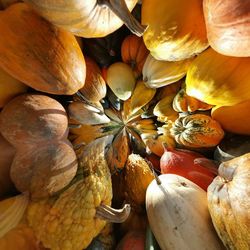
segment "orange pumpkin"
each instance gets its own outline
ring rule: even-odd
[[[232,106],[217,106],[212,109],[212,111],[211,115],[213,119],[217,120],[226,131],[238,134],[249,135],[250,135],[250,118],[249,114],[250,108],[250,100],[245,101]]]
[[[178,118],[175,122],[173,126],[170,131],[172,135],[175,138],[176,142],[182,145],[193,148],[206,147],[212,147],[217,145],[222,139],[224,135],[224,132],[218,122],[214,120],[209,116],[201,114],[195,114],[193,115],[189,115]]]
[[[73,34],[71,34],[52,25],[33,11],[27,4],[22,3],[18,3],[12,5],[5,10],[0,12],[0,66],[11,75],[22,82],[37,90],[54,94],[73,94],[79,90],[84,85],[86,72],[84,57],[80,48]]]
[[[121,54],[123,62],[129,64],[132,68],[136,76],[137,77],[141,75],[143,66],[146,60],[147,56],[149,52],[144,44],[143,39],[134,35],[128,35],[123,41],[121,48]]]

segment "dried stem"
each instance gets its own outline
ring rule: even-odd
[[[109,206],[102,204],[96,210],[96,217],[113,223],[122,223],[128,218],[130,214],[131,208],[129,204],[125,204],[122,209],[116,209],[112,208]]]

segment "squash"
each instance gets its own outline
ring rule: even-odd
[[[145,203],[146,191],[148,186],[154,178],[154,176],[151,170],[149,165],[147,163],[140,155],[136,154],[130,154],[128,157],[126,165],[124,171],[125,189],[126,195],[126,199],[131,205],[136,207],[141,206],[143,207]]]
[[[11,76],[3,70],[0,67],[0,108],[1,108],[6,104],[13,98],[18,95],[23,93],[27,91],[28,87],[16,79]]]
[[[106,84],[102,76],[100,68],[94,60],[88,57],[85,58],[86,66],[86,78],[84,86],[80,90],[80,91],[87,101],[92,102],[97,102],[104,98],[106,94],[107,89]]]
[[[163,61],[156,60],[151,54],[149,54],[143,67],[143,80],[148,87],[153,88],[158,88],[174,83],[178,81],[186,75],[189,66],[192,60],[190,59],[185,60],[177,62]]]
[[[250,236],[249,227],[250,219],[249,215],[250,207],[250,202],[249,198],[250,194],[249,188],[250,174],[250,152],[239,157],[237,157],[229,161],[222,163],[219,167],[219,171],[218,175],[210,185],[208,188],[208,193],[207,195],[209,211],[211,215],[213,223],[218,234],[225,246],[229,249],[245,250],[250,248]]]
[[[224,130],[230,132],[238,134],[249,135],[250,135],[250,119],[249,115],[250,105],[250,100],[248,100],[243,102],[236,104],[232,106],[215,106],[212,110],[211,114],[212,118],[219,122]]]
[[[187,95],[185,89],[181,89],[176,95],[173,100],[173,101],[172,105],[174,110],[177,112],[194,112],[198,110],[208,110],[212,108],[212,105],[207,104],[193,97]]]
[[[211,47],[219,53],[230,56],[241,57],[250,57],[250,28],[249,24],[250,16],[250,2],[247,0],[221,0],[217,1],[209,0],[205,0],[203,3],[204,13],[207,31],[208,40]]]
[[[164,1],[160,0],[143,0],[142,7],[142,24],[149,25],[143,36],[146,47],[150,50],[152,56],[159,60],[174,61],[183,60],[194,56],[200,53],[208,47],[204,17],[203,16],[202,1],[198,0],[190,0],[192,1],[181,0],[177,1],[173,0]]]
[[[0,115],[0,129],[4,137],[16,148],[16,153],[10,171],[11,178],[18,190],[22,192],[28,191],[31,195],[32,199],[36,199],[52,195],[68,185],[75,175],[77,168],[77,162],[76,155],[71,144],[67,139],[68,131],[68,122],[66,112],[60,103],[49,97],[41,95],[29,94],[25,94],[15,98],[5,106]]]
[[[206,192],[192,182],[181,176],[170,174],[165,174],[160,176],[149,185],[146,194],[146,209],[150,227],[161,249],[169,249],[173,250],[186,249],[198,250],[203,249],[215,250],[224,249],[213,227],[211,219],[208,211],[207,204]]]
[[[135,6],[138,0],[90,0],[86,1],[76,0],[65,0],[61,1],[53,0],[25,0],[45,18],[54,24],[73,33],[78,36],[91,38],[92,37],[103,37],[115,31],[123,25],[123,23],[134,33],[141,36],[145,28],[129,13]]]
[[[73,34],[71,34],[52,25],[33,11],[27,4],[22,3],[18,3],[12,5],[5,10],[0,12],[0,43],[0,67],[15,78],[33,88],[37,90],[53,94],[58,94],[71,95],[78,91],[84,85],[86,72],[86,68],[84,58],[80,48]]]
[[[187,71],[186,84],[186,93],[190,96],[194,97],[208,104],[214,105],[227,106],[233,105],[249,99],[250,95],[249,80],[250,82],[250,73],[249,69],[250,65],[250,58],[234,57],[225,56],[218,53],[211,48],[210,48],[198,56],[191,64]]]
[[[88,145],[79,158],[79,166],[77,175],[67,187],[55,196],[43,200],[30,202],[27,211],[27,222],[34,231],[36,236],[43,244],[46,248],[53,249],[70,249],[79,250],[86,249],[91,242],[102,230],[107,223],[119,223],[123,222],[128,218],[130,211],[130,207],[127,203],[123,208],[118,210],[111,208],[112,191],[111,176],[104,154],[106,143],[108,138],[101,138]]]
[[[128,35],[123,41],[121,48],[121,56],[123,61],[131,66],[134,72],[136,77],[138,77],[141,75],[143,66],[145,62],[149,52],[144,44],[143,39],[134,35]]]
[[[10,177],[10,169],[15,153],[15,148],[7,141],[4,138],[0,132],[0,200],[4,197],[10,195],[15,190],[14,185],[11,180]]]
[[[209,116],[201,114],[194,114],[180,117],[176,120],[173,126],[170,130],[172,136],[175,138],[176,142],[182,145],[193,148],[206,147],[212,147],[218,145],[224,136],[224,132],[219,123],[213,119]]]

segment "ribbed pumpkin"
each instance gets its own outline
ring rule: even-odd
[[[250,233],[249,229],[250,221],[250,213],[249,215],[250,207],[250,191],[249,187],[250,177],[250,153],[248,153],[221,164],[218,171],[218,176],[213,181],[208,188],[207,199],[208,197],[208,208],[214,225],[217,232],[227,249],[232,249],[243,250],[250,249]]]
[[[212,111],[211,115],[213,119],[217,120],[226,131],[238,134],[241,134],[250,135],[250,118],[249,114],[250,110],[250,100],[245,101],[232,106],[217,106],[212,109]]]
[[[130,65],[135,73],[137,77],[141,75],[143,66],[149,52],[144,44],[143,39],[134,35],[128,35],[124,40],[121,47],[121,54],[123,62],[124,62]]]
[[[161,0],[144,0],[142,4],[142,23],[149,26],[143,36],[146,47],[150,50],[151,54],[157,59],[162,60],[174,61],[181,60],[192,57],[201,52],[208,47],[205,24],[203,14],[202,5],[202,1],[198,0],[178,0],[180,1],[172,0],[165,1]]]
[[[205,0],[203,2],[204,9],[204,13],[206,25],[208,38],[210,46],[214,49],[219,53],[230,56],[243,57],[250,57],[250,27],[249,23],[250,19],[250,0]]]
[[[209,116],[201,114],[196,114],[192,115],[189,115],[178,118],[175,122],[173,126],[170,131],[172,135],[175,138],[176,142],[182,145],[195,148],[204,147],[212,147],[217,145],[222,139],[224,135],[224,131],[222,129],[219,123],[214,120]]]
[[[111,0],[90,0],[86,1],[78,0],[64,0],[60,1],[54,0],[25,0],[29,3],[44,17],[52,23],[70,31],[79,36],[91,38],[92,37],[103,37],[113,32],[119,28],[125,23],[130,29],[130,30],[138,35],[142,35],[144,29],[129,12],[135,7],[137,0],[123,0],[117,1]]]
[[[86,72],[86,68],[84,58],[80,48],[73,34],[71,34],[52,25],[33,11],[30,6],[24,3],[18,3],[12,5],[5,10],[0,12],[0,66],[8,73],[22,82],[37,90],[53,94],[67,94],[71,95],[78,91],[84,85]]]
[[[229,106],[249,99],[250,95],[250,90],[249,86],[250,78],[250,58],[232,57],[222,55],[216,52],[211,48],[210,48],[201,54],[193,61],[188,69],[186,80],[186,91],[188,95],[196,98],[206,103],[213,105],[218,105]]]

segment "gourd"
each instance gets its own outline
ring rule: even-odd
[[[75,34],[75,35],[89,38],[94,37],[103,37],[113,32],[122,26],[124,24],[134,33],[141,36],[145,28],[129,13],[135,6],[138,0],[90,0],[86,1],[76,0],[65,0],[61,1],[51,0],[43,1],[45,0],[25,0],[41,15],[52,23]]]
[[[217,145],[221,141],[224,136],[224,132],[219,123],[213,119],[209,116],[201,114],[193,114],[195,115],[190,115],[179,117],[175,122],[173,126],[170,131],[171,131],[171,135],[175,138],[176,142],[182,145],[193,148],[206,147],[212,147]]]
[[[118,244],[116,248],[116,250],[129,250],[133,249],[140,250],[144,250],[145,248],[145,241],[146,239],[145,232],[141,231],[130,231],[124,236]]]
[[[246,101],[236,104],[232,106],[215,106],[212,110],[211,114],[212,118],[219,122],[224,130],[237,134],[250,135],[250,119],[249,115],[250,105],[250,100],[246,100]]]
[[[208,104],[224,106],[230,106],[244,101],[249,99],[250,93],[249,85],[250,77],[249,67],[250,65],[250,58],[235,57],[231,57],[219,54],[211,48],[209,48],[197,57],[191,64],[188,69],[186,79],[186,93],[190,96],[194,97]]]
[[[14,97],[27,91],[28,87],[16,79],[10,76],[10,75],[0,68],[0,108],[1,108]]]
[[[0,0],[0,9],[2,9],[3,7],[3,9],[8,7],[9,5],[22,1],[20,0]]]
[[[10,177],[9,172],[10,174],[10,169],[15,153],[15,149],[9,142],[5,140],[3,136],[0,133],[0,200],[4,197],[11,194],[15,189],[14,190],[14,185],[11,180]]]
[[[148,87],[153,88],[158,88],[174,83],[178,81],[186,75],[189,66],[192,60],[191,59],[183,60],[178,62],[164,61],[157,60],[150,54],[149,54],[144,64],[142,73],[143,75],[143,80]]]
[[[53,249],[70,249],[79,250],[86,249],[91,242],[103,229],[107,222],[116,223],[120,223],[126,220],[130,212],[130,207],[127,203],[122,209],[114,209],[110,207],[112,198],[112,189],[111,176],[104,153],[108,138],[100,138],[87,145],[79,159],[79,166],[77,174],[70,184],[62,191],[53,197],[29,203],[27,211],[27,220],[29,225],[34,231],[36,236],[43,244],[46,248]]]
[[[194,0],[190,1],[182,0],[177,1],[173,0],[164,1],[160,0],[144,0],[142,4],[142,24],[149,25],[143,36],[146,47],[149,49],[152,56],[159,60],[173,61],[177,61],[192,57],[200,53],[208,47],[204,17],[203,16],[202,1],[198,0]]]
[[[147,57],[149,52],[144,44],[143,39],[134,35],[129,35],[123,40],[121,48],[121,56],[123,61],[131,66],[134,72],[136,77],[138,77],[141,75],[143,66]]]
[[[71,95],[78,91],[84,85],[86,72],[86,68],[84,58],[80,48],[73,34],[71,34],[54,26],[41,17],[35,12],[26,3],[18,3],[12,5],[5,10],[0,12],[0,33],[2,34],[0,38],[0,67],[12,76],[20,81],[37,90],[53,94],[58,94]]]
[[[186,249],[198,250],[202,249],[213,250],[223,249],[222,245],[213,227],[211,219],[208,211],[207,204],[206,192],[192,182],[181,176],[170,174],[165,174],[160,176],[149,185],[146,194],[146,209],[150,227],[161,249],[169,249],[173,250]]]
[[[77,162],[76,155],[71,144],[67,139],[68,131],[68,121],[66,112],[60,103],[49,97],[37,94],[25,94],[15,98],[5,106],[0,115],[0,129],[3,136],[16,148],[16,153],[11,166],[10,173],[11,178],[18,190],[22,192],[29,191],[33,200],[35,199],[52,195],[60,190],[67,185],[72,180],[76,173],[77,167]]]
[[[249,10],[250,6],[250,2],[247,0],[221,0],[217,1],[209,0],[205,0],[203,3],[204,13],[206,25],[208,40],[211,47],[219,53],[230,56],[241,57],[250,57],[250,28],[249,26],[250,14]]]
[[[229,249],[237,249],[241,250],[250,248],[250,235],[249,230],[250,216],[249,218],[250,202],[249,197],[250,193],[249,189],[250,173],[250,154],[248,153],[221,164],[218,170],[218,175],[210,185],[208,189],[207,197],[208,201],[208,207],[213,223],[218,234],[225,246]]]

